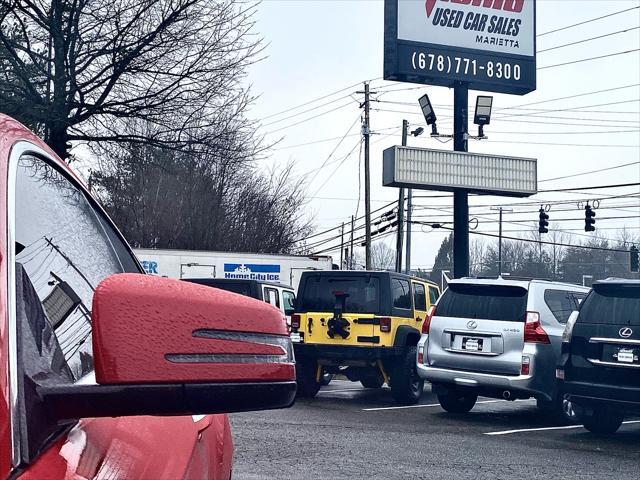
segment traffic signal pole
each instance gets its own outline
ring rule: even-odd
[[[469,275],[469,217],[468,192],[464,190],[454,190],[454,230],[453,232],[454,278],[461,278]],[[465,83],[456,82],[454,86],[454,151],[468,152],[468,87]]]

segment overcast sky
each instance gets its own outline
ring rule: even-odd
[[[265,39],[267,58],[252,68],[248,78],[256,95],[260,95],[250,114],[261,122],[268,141],[280,140],[264,168],[294,162],[296,175],[306,175],[309,200],[307,209],[319,232],[349,220],[351,215],[364,213],[363,188],[358,209],[359,136],[360,123],[358,83],[370,78],[377,102],[372,103],[371,123],[374,133],[371,150],[372,210],[397,198],[397,189],[382,186],[382,149],[399,143],[402,118],[410,120],[412,128],[425,125],[416,100],[428,92],[437,114],[440,133],[451,133],[452,89],[383,81],[383,1],[363,0],[341,1],[312,0],[294,1],[264,0],[258,8],[256,30]],[[566,178],[539,183],[539,189],[549,189],[640,182],[640,52],[636,51],[591,61],[538,70],[537,91],[521,97],[495,94],[493,119],[484,132],[490,137],[487,141],[469,143],[469,151],[538,158],[538,179]],[[639,0],[537,0],[537,68],[640,48],[640,7]],[[629,194],[636,197],[601,200],[595,236],[613,236],[616,228],[626,227],[640,232],[640,218],[605,220],[601,217],[640,216],[640,190],[638,186],[585,192],[541,193],[530,200],[489,197],[471,197],[471,215],[479,218],[478,231],[497,232],[497,214],[490,212],[488,205],[566,200],[566,205],[553,205],[550,213],[552,226],[584,236],[583,221],[553,223],[559,218],[583,218],[583,211],[578,209],[576,201]],[[412,267],[430,268],[444,233],[414,226]],[[451,198],[416,199],[415,217],[432,222],[450,221]],[[539,205],[517,206],[505,219],[533,224]],[[441,144],[425,135],[408,140],[413,145],[452,150],[452,143]],[[626,9],[633,10],[555,33],[545,32]],[[604,38],[543,52],[542,50],[606,34]],[[580,173],[629,163],[633,164],[619,169],[585,175]],[[528,225],[504,224],[504,230],[516,235]],[[613,88],[617,90],[552,101],[557,98]],[[339,90],[343,91],[296,109],[292,108]],[[502,110],[510,107],[544,101],[524,108],[536,110]],[[472,109],[478,92],[471,91],[468,103]],[[435,192],[415,192],[419,195],[439,195]],[[395,245],[394,237],[386,237],[387,244]],[[330,253],[339,258],[339,250]]]

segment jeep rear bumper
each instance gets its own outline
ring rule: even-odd
[[[311,358],[341,361],[339,360],[357,360],[374,361],[387,358],[400,356],[405,352],[407,347],[369,347],[330,345],[316,344],[294,343],[294,350],[296,358]]]

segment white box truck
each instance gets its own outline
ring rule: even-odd
[[[297,289],[302,272],[310,270],[331,270],[333,267],[332,256],[305,256],[226,252],[159,249],[133,249],[136,255],[147,273],[176,279],[195,278],[214,278],[249,279],[286,284]]]

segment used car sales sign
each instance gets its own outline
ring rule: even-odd
[[[534,91],[536,87],[535,26],[535,0],[385,0],[385,30],[384,79],[391,80],[451,87],[457,82],[467,83],[470,89],[522,95]]]

